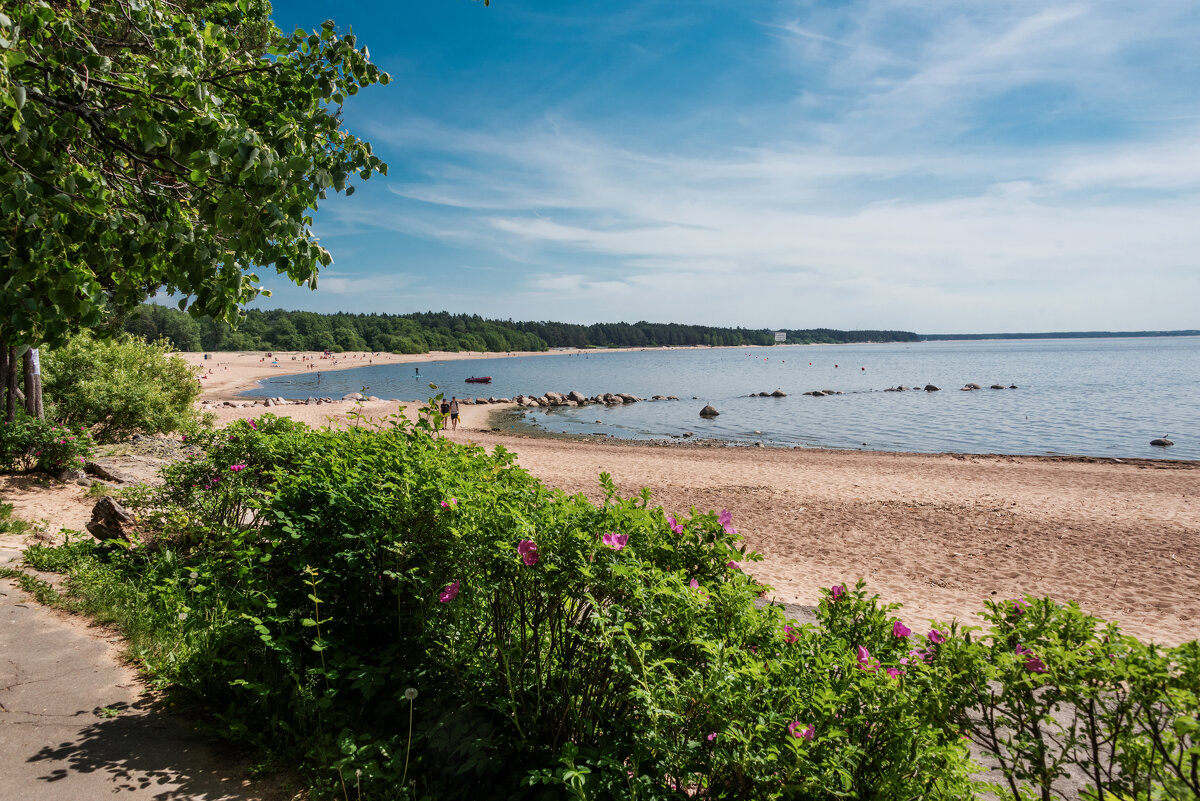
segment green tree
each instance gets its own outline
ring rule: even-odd
[[[326,20],[316,32],[281,33],[272,23],[267,0],[94,0],[20,0],[0,10],[0,186],[0,342],[56,345],[80,328],[97,329],[160,289],[182,297],[179,307],[233,323],[241,306],[262,292],[253,269],[270,266],[293,281],[315,287],[319,269],[332,260],[311,233],[312,212],[329,191],[352,193],[351,178],[387,172],[368,144],[341,129],[340,106],[363,87],[389,80],[356,45],[355,37]]]
[[[47,416],[69,426],[86,426],[99,442],[113,442],[134,433],[164,433],[193,428],[200,419],[193,405],[201,392],[193,369],[181,359],[169,355],[172,346],[164,339],[152,344],[127,335],[101,340],[84,333],[64,345],[44,353],[46,394],[52,399]]]

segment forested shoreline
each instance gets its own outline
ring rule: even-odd
[[[578,348],[775,345],[775,330],[786,330],[788,344],[828,344],[870,342],[918,342],[918,334],[903,331],[812,329],[749,329],[648,322],[579,324],[484,319],[477,315],[430,312],[399,315],[247,310],[237,330],[210,318],[198,318],[181,311],[156,304],[144,304],[124,321],[124,330],[150,340],[167,339],[177,351],[294,350],[366,351],[414,354],[432,351],[540,351],[562,347]]]

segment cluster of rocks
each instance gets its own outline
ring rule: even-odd
[[[575,407],[593,404],[610,406],[635,403],[648,400],[629,393],[600,393],[590,397],[574,390],[568,393],[547,392],[540,396],[517,395],[511,401],[522,407]],[[677,396],[654,395],[650,400],[655,401],[680,400]]]
[[[205,401],[200,403],[200,410],[209,411],[220,408],[239,408],[268,407],[294,405],[316,405],[331,404],[339,402],[330,397],[315,397],[311,396],[305,399],[286,399],[281,397],[267,398],[260,401]],[[351,393],[342,397],[342,401],[380,401],[379,397],[364,395],[360,393]]]
[[[765,392],[751,393],[746,397],[773,397],[778,398],[787,397],[788,394],[777,388],[774,392]]]
[[[975,383],[968,383],[961,388],[962,391],[972,391],[979,390],[983,387]],[[1007,386],[999,384],[994,384],[989,388],[994,390],[1013,389],[1018,389],[1017,385],[1014,384]]]
[[[815,390],[802,393],[802,395],[816,397],[822,397],[826,396],[839,395],[843,394],[842,392],[828,389],[823,390]]]

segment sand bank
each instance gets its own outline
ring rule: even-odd
[[[1078,601],[1088,613],[1121,622],[1127,632],[1170,645],[1200,637],[1200,464],[1185,462],[924,454],[568,441],[517,436],[490,430],[496,406],[464,406],[459,430],[445,435],[491,449],[499,444],[518,454],[518,462],[550,485],[599,499],[598,474],[608,472],[626,495],[650,486],[654,503],[673,513],[728,508],[748,544],[766,558],[748,567],[755,576],[774,587],[779,601],[815,605],[821,587],[862,578],[886,600],[904,603],[903,616],[911,626],[956,618],[973,622],[985,599],[1008,599],[1028,593]],[[276,407],[272,410],[318,425],[343,417],[353,404],[342,402],[328,405]],[[262,414],[265,408],[219,410],[219,421]],[[380,416],[397,411],[395,401],[362,406],[363,413]]]
[[[515,351],[502,353],[465,351],[455,352],[434,351],[415,355],[386,353],[347,352],[324,358],[322,353],[317,351],[275,352],[258,351],[222,352],[202,353],[185,352],[174,354],[200,370],[200,379],[203,390],[202,399],[212,401],[236,400],[239,394],[257,386],[260,381],[281,375],[348,369],[381,364],[415,364],[474,359],[499,359],[530,356],[547,356],[591,352],[577,349],[559,349],[548,351],[533,352]],[[605,349],[605,353],[659,350],[663,348],[621,348]],[[712,349],[705,346],[696,346],[697,349]],[[761,346],[738,346],[744,348],[753,348]],[[670,348],[667,350],[680,350],[686,348]]]

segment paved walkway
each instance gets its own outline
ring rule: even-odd
[[[9,579],[0,579],[0,801],[88,801],[114,798],[131,801],[284,801],[290,797],[265,783],[247,780],[244,763],[192,732],[184,720],[158,707],[146,694],[134,670],[120,661],[119,639],[87,625],[84,620],[41,606]],[[14,564],[21,551],[10,542],[0,543],[0,565]]]

